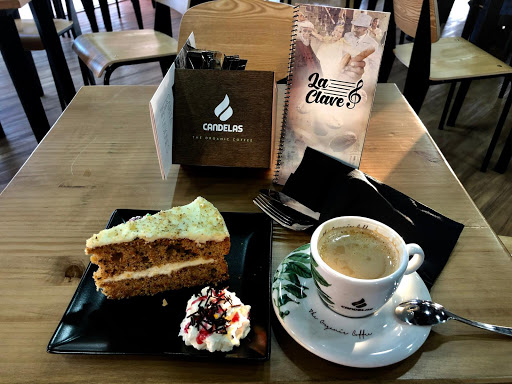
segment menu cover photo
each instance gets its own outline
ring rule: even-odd
[[[290,175],[298,166],[307,146],[314,148],[357,168],[359,167],[378,76],[390,14],[386,12],[360,10],[303,4],[295,6],[295,10],[286,98],[274,183],[284,184]]]

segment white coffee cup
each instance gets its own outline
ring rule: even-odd
[[[424,260],[424,252],[418,244],[405,244],[404,240],[393,229],[382,223],[368,218],[353,216],[346,216],[331,219],[323,223],[314,231],[311,241],[311,268],[319,296],[328,307],[339,314],[349,317],[363,317],[371,315],[383,306],[392,296],[401,282],[403,276],[414,272],[420,267]],[[381,239],[387,240],[389,245],[396,250],[397,266],[393,272],[383,277],[375,279],[364,279],[347,276],[331,268],[320,256],[318,247],[319,241],[330,229],[347,227],[364,228],[377,233]]]

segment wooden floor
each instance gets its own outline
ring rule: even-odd
[[[420,117],[466,189],[497,234],[512,236],[512,167],[504,174],[498,174],[492,170],[504,142],[499,143],[498,148],[491,162],[491,169],[486,173],[481,173],[479,169],[504,101],[497,98],[501,84],[499,79],[474,81],[455,127],[448,127],[443,131],[438,131],[437,126],[447,93],[449,85],[440,85],[431,87],[421,112]],[[7,137],[0,140],[0,192],[4,188],[30,155],[37,145],[29,126],[4,64],[0,60],[0,119]],[[145,64],[129,67],[123,67],[115,71],[111,79],[111,84],[158,84],[162,77],[158,64]],[[60,107],[46,57],[45,52],[35,52],[34,57],[45,92],[43,102],[51,125],[55,122],[61,113]],[[136,22],[130,0],[120,2],[123,19],[118,19],[115,7],[111,5],[111,13],[114,30],[129,29],[136,29]],[[468,5],[466,0],[456,0],[455,7],[442,34],[446,36],[459,34],[465,18],[464,7]],[[64,38],[62,43],[77,91],[83,85],[76,56],[71,49],[72,39]],[[402,90],[407,70],[396,60],[389,81],[397,83]],[[141,0],[145,28],[153,28],[154,12],[150,0]],[[90,27],[84,13],[79,13],[79,20],[83,33],[90,32]],[[180,15],[175,13],[173,17],[173,29],[177,37]],[[512,115],[507,121],[502,138],[506,135],[512,126]],[[96,10],[100,30],[103,30],[100,12]]]

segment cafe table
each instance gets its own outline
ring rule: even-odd
[[[33,17],[46,51],[57,90],[65,104],[69,103],[76,93],[72,79],[53,20],[49,2],[45,0],[0,0],[0,47],[5,64],[8,69],[33,132],[38,142],[42,139],[50,127],[43,106],[34,86],[30,68],[26,61],[23,48],[15,25],[13,12],[29,3]]]
[[[397,382],[502,383],[512,381],[512,339],[453,321],[433,328],[423,347],[403,361],[381,368],[352,368],[328,362],[307,351],[291,338],[272,313],[271,356],[267,362],[246,362],[178,360],[160,356],[60,355],[46,353],[46,347],[68,304],[89,261],[84,252],[85,239],[105,227],[111,212],[118,208],[145,209],[164,209],[188,203],[200,195],[211,201],[223,212],[258,212],[252,201],[260,188],[271,187],[272,170],[214,169],[173,165],[167,180],[161,178],[150,121],[148,103],[156,86],[83,87],[0,197],[0,383],[88,383],[93,382],[116,383],[217,383],[310,382],[393,383]],[[448,262],[431,291],[432,299],[461,316],[494,324],[512,326],[511,258],[457,178],[422,123],[394,84],[378,84],[361,165],[362,170],[445,215],[464,224],[465,228]],[[309,241],[308,233],[291,231],[274,224],[272,247],[272,272],[288,253]]]

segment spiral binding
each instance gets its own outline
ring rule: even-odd
[[[295,45],[297,33],[298,26],[297,22],[299,15],[299,5],[294,6],[293,25],[291,33],[288,73],[288,77],[286,87],[283,117],[280,138],[277,153],[276,166],[273,181],[275,183],[277,183],[280,169],[282,161],[282,153],[284,148],[284,144],[286,127],[286,123],[288,114],[291,85],[292,84],[295,55],[296,46]]]

